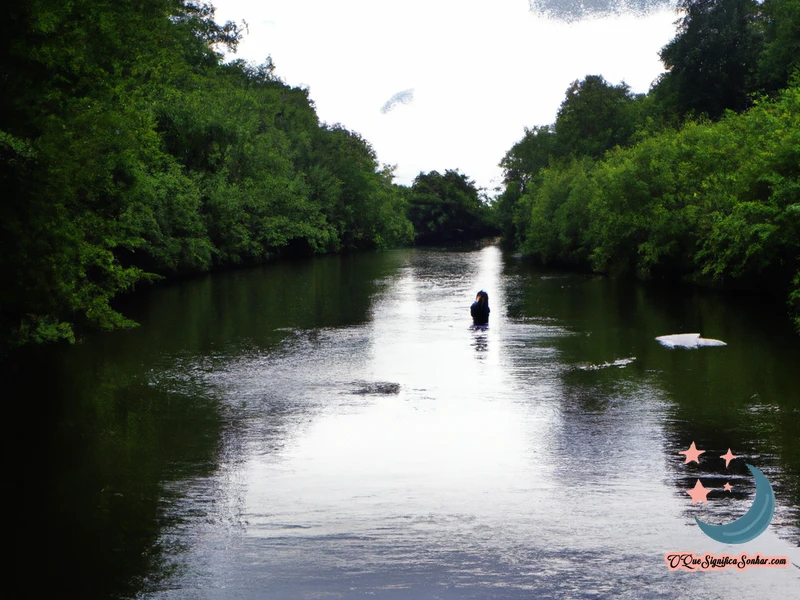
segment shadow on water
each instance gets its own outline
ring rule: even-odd
[[[302,258],[216,274],[154,289],[145,295],[147,301],[138,296],[126,298],[120,309],[142,324],[141,328],[125,334],[126,344],[134,355],[156,349],[163,353],[191,353],[201,356],[223,350],[229,345],[251,344],[255,348],[268,348],[281,340],[288,330],[343,326],[366,322],[370,317],[371,297],[402,264],[403,256],[400,252],[387,252]]]
[[[196,492],[203,495],[189,514],[174,510],[196,481],[204,482],[240,452],[236,432],[241,411],[220,402],[218,391],[208,384],[208,375],[234,355],[249,353],[264,356],[281,344],[312,343],[321,329],[369,321],[372,296],[397,270],[402,254],[381,253],[287,261],[161,286],[119,301],[119,309],[142,324],[132,331],[91,335],[78,346],[49,348],[25,352],[0,366],[6,391],[2,424],[2,448],[9,467],[3,482],[11,559],[6,565],[15,597],[129,598],[168,579],[180,563],[182,537],[163,534],[204,523],[218,500],[213,489]],[[277,406],[267,420],[277,429],[285,416]],[[205,501],[209,511],[196,511]]]
[[[62,352],[55,350],[36,353],[38,360],[21,366],[5,365],[4,384],[14,390],[4,408],[3,449],[9,466],[3,490],[10,533],[12,588],[29,597],[47,597],[57,593],[66,597],[103,598],[132,595],[144,584],[145,578],[169,576],[157,538],[165,525],[163,505],[171,500],[162,483],[206,475],[216,467],[221,421],[213,401],[199,394],[191,396],[155,390],[122,367],[93,354],[87,345]]]

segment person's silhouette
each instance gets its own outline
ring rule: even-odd
[[[473,325],[487,325],[489,317],[490,310],[488,302],[488,294],[482,290],[477,293],[475,302],[471,305],[470,312],[473,319]]]

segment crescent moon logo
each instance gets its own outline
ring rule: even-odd
[[[739,544],[747,542],[755,538],[765,531],[771,522],[775,507],[775,498],[773,489],[770,483],[762,472],[751,464],[746,464],[756,480],[756,491],[753,504],[743,516],[733,522],[721,525],[712,525],[695,518],[696,523],[706,535],[719,542],[730,544]]]

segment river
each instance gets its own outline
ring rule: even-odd
[[[784,307],[753,296],[728,296],[542,269],[488,246],[461,250],[416,249],[286,261],[161,286],[127,299],[122,308],[142,326],[127,332],[94,334],[77,347],[48,349],[7,367],[3,439],[8,467],[4,487],[12,553],[7,576],[19,596],[101,598],[224,599],[380,598],[384,599],[653,598],[800,598],[800,338],[791,333]],[[774,488],[776,510],[767,531],[743,545],[722,544],[704,535],[694,518],[721,525],[742,516],[754,502],[755,484],[745,462],[761,469]],[[675,552],[790,557],[788,567],[705,572],[669,571],[664,555]],[[665,348],[655,337],[688,331],[727,342],[727,347]],[[468,307],[479,289],[488,290],[492,312],[488,330],[472,330]],[[712,492],[696,505],[686,492],[699,480]],[[690,464],[680,452],[694,444],[706,453]],[[737,457],[726,467],[721,457],[730,448]]]

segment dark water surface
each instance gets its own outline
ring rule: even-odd
[[[7,366],[2,434],[7,468],[3,488],[8,526],[6,567],[14,596],[181,599],[432,598],[800,598],[800,567],[702,573],[669,572],[663,557],[668,552],[783,555],[800,565],[800,340],[792,334],[782,306],[741,298],[658,289],[590,276],[543,271],[488,247],[470,251],[412,250],[288,262],[206,277],[153,290],[130,301],[125,311],[143,324],[136,331],[96,335],[81,346],[42,353],[22,366]],[[763,470],[776,492],[776,515],[765,533],[743,546],[724,545],[704,536],[693,517],[717,524],[732,521],[751,507],[755,486],[745,461]],[[666,349],[654,337],[689,331],[726,341],[726,348]],[[489,290],[492,313],[487,331],[469,329],[469,306],[479,288]],[[711,491],[706,504],[693,504],[686,492],[699,479]],[[678,454],[693,442],[705,452],[697,466]],[[727,468],[719,457],[730,448],[739,457]]]

